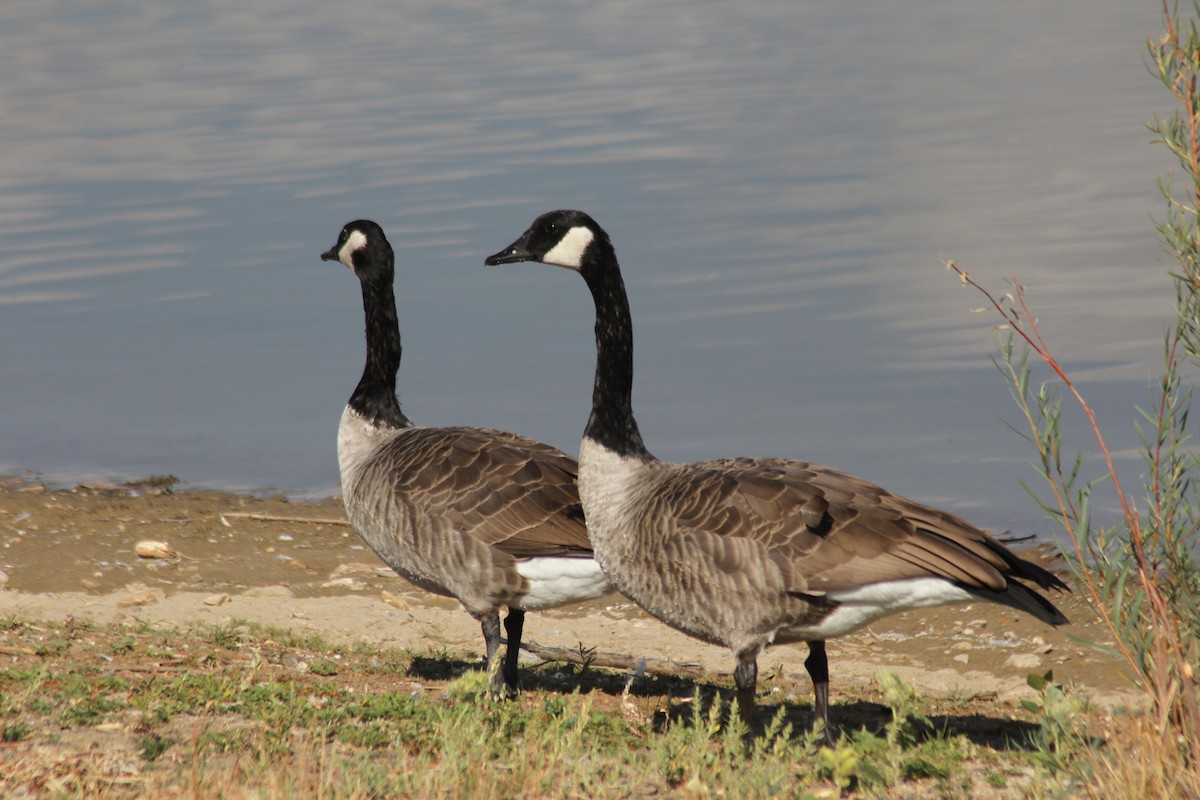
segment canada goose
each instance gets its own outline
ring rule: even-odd
[[[367,345],[364,371],[342,415],[338,435],[338,456],[345,507],[353,527],[389,567],[421,588],[437,594],[456,598],[481,625],[494,688],[499,689],[501,680],[510,692],[518,690],[517,663],[525,610],[537,610],[601,596],[612,590],[594,559],[576,489],[577,462],[555,448],[512,433],[471,427],[416,427],[402,412],[394,389],[402,354],[393,289],[394,255],[382,229],[372,221],[358,220],[344,226],[334,247],[321,255],[322,260],[340,262],[351,269],[361,282]],[[494,660],[501,640],[499,610],[507,605],[508,646],[502,672]]]
[[[579,210],[542,214],[516,242],[484,260],[487,265],[534,261],[579,271],[594,297],[597,358],[592,408],[580,447],[579,489],[596,557],[614,585],[653,616],[700,640],[729,647],[736,659],[734,675],[741,716],[752,724],[759,652],[770,643],[806,641],[811,649],[805,664],[815,686],[814,714],[828,732],[828,665],[824,643],[892,612],[982,598],[1024,611],[1054,626],[1068,621],[1050,601],[1018,581],[1029,581],[1044,589],[1067,590],[1065,584],[1044,568],[1020,558],[991,536],[956,517],[903,498],[846,473],[805,462],[770,458],[733,458],[686,464],[659,462],[645,447],[632,411],[633,342],[629,304],[613,246],[604,229]]]

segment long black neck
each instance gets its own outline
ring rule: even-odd
[[[632,411],[633,349],[632,323],[627,295],[611,243],[602,235],[594,240],[585,253],[581,272],[593,296],[596,312],[595,333],[597,356],[592,410],[583,434],[622,456],[653,458],[645,447]]]
[[[385,279],[368,279],[361,282],[365,316],[366,360],[362,376],[349,401],[351,407],[373,424],[391,427],[409,427],[412,423],[402,412],[395,391],[396,374],[400,364],[402,350],[390,272]]]

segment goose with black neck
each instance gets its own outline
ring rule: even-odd
[[[481,625],[493,687],[514,693],[518,690],[518,656],[526,610],[537,610],[600,597],[612,589],[593,557],[576,486],[577,463],[559,450],[517,434],[477,427],[420,427],[403,414],[395,389],[402,352],[394,293],[394,252],[381,227],[368,220],[356,220],[343,227],[335,245],[320,257],[349,267],[360,280],[365,321],[366,359],[363,373],[343,412],[338,435],[338,454],[344,504],[352,525],[375,552],[395,572],[427,591],[456,598]],[[495,659],[502,640],[499,610],[506,608],[507,651],[502,667]]]
[[[629,304],[616,254],[608,234],[586,213],[566,209],[541,215],[513,244],[484,260],[489,265],[535,261],[579,272],[595,303],[596,366],[592,407],[579,450],[580,494],[597,560],[615,586],[653,616],[696,639],[730,648],[736,661],[734,675],[740,714],[752,726],[759,654],[770,644],[804,641],[810,646],[806,666],[814,685],[814,716],[829,737],[827,639],[847,634],[887,614],[934,605],[986,600],[1024,611],[1053,626],[1067,623],[1065,616],[1036,589],[1067,590],[1061,580],[1040,566],[1017,556],[991,535],[950,514],[919,504],[841,471],[803,461],[775,458],[731,458],[684,464],[661,462],[646,449],[632,410],[633,338]]]

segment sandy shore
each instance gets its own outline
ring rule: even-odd
[[[141,621],[176,626],[241,620],[317,632],[336,642],[364,641],[425,652],[443,649],[469,657],[483,649],[479,627],[454,602],[424,594],[390,572],[346,524],[337,498],[309,504],[215,492],[171,492],[153,484],[84,486],[54,491],[27,477],[0,478],[0,616],[28,620],[60,621],[70,616],[97,622]],[[1101,706],[1120,706],[1137,699],[1117,663],[1079,641],[1108,641],[1104,630],[1078,596],[1055,598],[1073,623],[1057,630],[1001,607],[983,603],[900,614],[829,644],[833,703],[846,702],[883,667],[893,670],[923,692],[1011,703],[1032,693],[1025,682],[1028,675],[1053,670],[1055,680],[1071,685]],[[733,661],[726,651],[696,642],[658,623],[617,594],[598,602],[528,616],[525,637],[544,646],[582,648],[690,663],[727,676]],[[769,649],[760,660],[760,671],[803,679],[807,647],[790,645]],[[166,542],[175,555],[165,558],[139,558],[134,547],[144,541]]]

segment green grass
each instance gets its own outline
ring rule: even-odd
[[[0,770],[0,796],[36,787],[69,762],[66,796],[191,796],[488,798],[515,797],[895,797],[1021,797],[1063,784],[1060,771],[1028,742],[995,747],[921,715],[929,701],[886,672],[878,677],[876,723],[852,723],[829,748],[810,734],[808,705],[762,702],[763,728],[751,738],[726,701],[727,687],[693,686],[677,679],[648,679],[634,692],[626,675],[598,668],[556,665],[525,670],[531,688],[514,701],[494,698],[483,673],[452,653],[417,654],[358,646],[340,649],[316,638],[238,625],[179,632],[114,626],[96,630],[54,655],[25,656],[20,664],[0,670],[0,739],[15,770]],[[1057,687],[1024,711],[1031,740],[1044,728],[1054,734],[1062,759],[1083,740],[1067,736],[1080,712]],[[283,667],[281,656],[300,645],[309,664],[328,659],[337,669],[328,675]],[[36,636],[60,638],[64,629],[39,626]],[[34,631],[14,623],[9,635],[34,637]],[[669,700],[687,688],[693,699],[682,705]],[[969,703],[961,697],[945,704],[954,710]],[[79,736],[103,746],[79,746]],[[846,716],[835,704],[834,721]],[[112,764],[96,754],[112,752]],[[989,712],[976,706],[968,716]],[[131,763],[139,776],[130,782]]]

